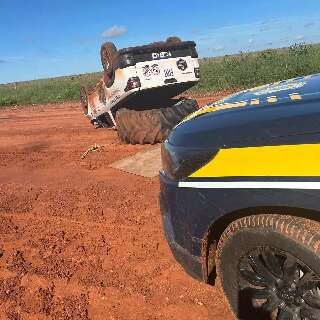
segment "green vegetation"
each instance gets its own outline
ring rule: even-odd
[[[4,106],[28,104],[53,103],[56,102],[75,101],[79,100],[80,85],[95,85],[101,77],[103,73],[92,73],[81,75],[61,77],[55,78],[21,82],[2,85],[0,85],[0,106]]]
[[[281,80],[320,72],[320,44],[312,45],[301,44],[292,46],[290,48],[267,50],[259,52],[249,53],[241,53],[237,55],[212,58],[205,58],[200,60],[201,74],[201,80],[199,84],[190,90],[190,93],[202,93],[232,89],[243,89]],[[12,105],[45,103],[71,101],[75,101],[79,100],[79,90],[81,85],[92,85],[96,83],[101,76],[101,73],[88,74],[31,81],[0,85],[0,106],[8,106]]]
[[[260,85],[287,79],[320,72],[320,44],[313,45],[297,44],[288,48],[280,49],[271,49],[259,52],[249,53],[241,53],[237,55],[214,58],[208,58],[202,59],[200,63],[201,69],[201,80],[199,84],[190,90],[193,93],[201,93],[211,91],[218,91],[230,89],[244,89]]]

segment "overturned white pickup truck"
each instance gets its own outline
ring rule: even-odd
[[[182,41],[176,37],[170,37],[164,42],[157,42],[147,45],[117,50],[113,43],[104,43],[101,48],[101,60],[104,70],[104,75],[97,85],[92,88],[81,87],[81,101],[84,113],[95,125],[103,127],[116,127],[120,140],[126,143],[154,143],[164,141],[172,128],[186,116],[198,108],[197,101],[190,99],[172,99],[196,84],[200,78],[198,56],[195,43],[191,41]]]

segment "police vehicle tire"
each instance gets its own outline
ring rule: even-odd
[[[117,131],[119,139],[124,143],[131,144],[153,144],[162,142],[166,139],[173,127],[179,123],[185,117],[199,108],[196,100],[190,99],[185,99],[170,107],[164,108],[139,111],[132,110],[125,108],[120,109],[116,114]]]
[[[218,244],[216,256],[217,271],[220,282],[234,315],[238,319],[270,319],[274,320],[301,319],[320,320],[320,242],[319,223],[303,218],[285,215],[262,214],[242,218],[231,223],[223,233]]]
[[[115,70],[115,63],[117,55],[117,50],[116,46],[112,43],[111,42],[107,42],[102,44],[100,51],[101,62],[104,70],[108,75],[108,76],[112,76],[112,75]]]

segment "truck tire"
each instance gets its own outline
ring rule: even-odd
[[[179,37],[175,36],[171,36],[167,38],[166,41],[167,43],[174,44],[178,44],[182,42],[182,41]]]
[[[88,116],[88,97],[87,88],[83,86],[81,86],[80,91],[80,100],[84,115]]]
[[[217,269],[221,284],[236,319],[258,319],[285,320],[306,319],[313,320],[320,319],[320,223],[302,218],[285,215],[264,214],[245,217],[235,221],[229,225],[219,240],[216,257]]]
[[[120,109],[116,114],[117,132],[120,139],[123,143],[138,144],[153,144],[162,142],[166,139],[173,127],[179,123],[185,117],[199,108],[196,100],[186,99],[170,107],[164,108],[141,111],[130,110],[125,108]]]
[[[116,68],[115,64],[117,56],[117,50],[116,46],[112,43],[111,42],[107,42],[103,44],[102,45],[100,51],[101,62],[104,70],[110,78],[111,78]]]

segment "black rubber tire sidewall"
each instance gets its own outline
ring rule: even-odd
[[[232,310],[237,317],[242,317],[244,320],[242,312],[239,308],[238,289],[238,274],[240,259],[246,253],[260,246],[267,246],[276,248],[280,250],[288,252],[292,255],[301,260],[304,264],[308,266],[316,273],[320,275],[320,257],[308,247],[278,231],[259,226],[256,228],[247,228],[237,231],[228,238],[224,243],[217,263],[218,275],[220,279],[222,287]]]
[[[80,100],[84,115],[88,115],[88,95],[87,90],[86,88],[82,86],[80,89]]]
[[[167,108],[163,108],[140,111],[131,110],[124,108],[118,110],[116,114],[117,130],[118,136],[121,141],[125,143],[138,144],[153,144],[163,142],[168,136],[173,127],[176,125],[188,115],[198,109],[198,105],[196,101],[191,99],[187,99]]]
[[[166,41],[167,43],[172,44],[180,44],[182,41],[179,37],[175,36],[171,36],[167,38]]]
[[[115,60],[117,55],[117,50],[116,46],[112,43],[107,42],[102,45],[100,51],[101,62],[104,70],[109,76],[111,78],[116,68],[115,64]]]

